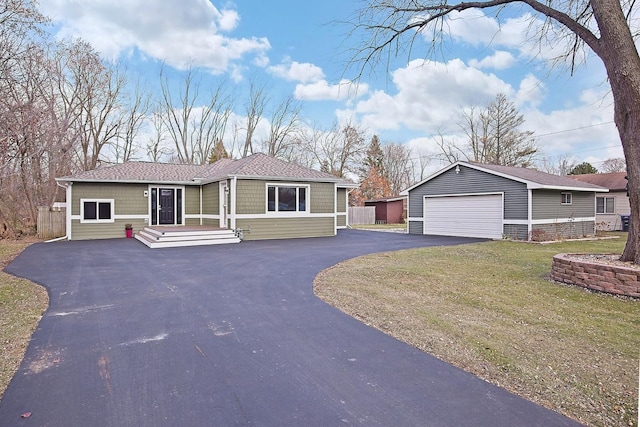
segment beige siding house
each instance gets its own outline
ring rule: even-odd
[[[60,184],[66,187],[67,213],[67,236],[68,240],[116,238],[125,236],[125,224],[131,224],[135,232],[147,227],[176,229],[181,227],[198,226],[234,230],[246,240],[333,236],[341,228],[348,227],[347,200],[349,191],[358,185],[329,174],[282,161],[262,154],[255,154],[238,160],[224,159],[210,165],[186,165],[143,162],[130,162],[56,179]]]
[[[601,186],[609,189],[609,193],[596,196],[596,225],[599,230],[607,231],[620,230],[624,230],[623,217],[630,215],[630,205],[626,187],[627,183],[626,176],[626,172],[617,172],[613,173],[606,173],[588,174],[569,176],[572,178],[584,182]]]

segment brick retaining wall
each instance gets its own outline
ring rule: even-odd
[[[604,264],[571,258],[571,254],[559,254],[554,256],[551,274],[551,279],[561,282],[580,286],[594,290],[615,294],[624,295],[640,298],[640,269],[621,266]]]

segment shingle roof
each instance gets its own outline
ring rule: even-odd
[[[627,182],[626,178],[627,174],[626,172],[616,172],[612,173],[600,173],[594,174],[572,175],[571,178],[577,180],[607,188],[611,191],[626,191],[626,186]]]
[[[109,182],[181,183],[191,183],[210,182],[234,176],[252,178],[284,179],[335,182],[341,185],[351,186],[353,184],[336,176],[277,159],[261,153],[257,153],[247,157],[235,160],[227,159],[222,159],[213,164],[207,165],[175,164],[147,162],[129,162],[100,168],[57,179],[60,181]]]
[[[467,167],[521,182],[526,183],[528,189],[546,189],[565,190],[606,192],[607,188],[590,183],[577,180],[562,176],[550,174],[533,169],[526,168],[459,161],[446,167],[427,178],[413,185],[400,193],[402,195],[407,195],[409,191],[438,176],[452,169],[461,166]]]
[[[579,181],[563,176],[550,174],[533,169],[518,167],[486,164],[474,163],[469,163],[483,169],[487,169],[502,174],[511,176],[526,181],[548,187],[561,187],[574,188],[595,189],[602,190],[601,186],[592,183]]]
[[[257,153],[250,156],[233,161],[224,166],[220,172],[225,175],[231,175],[247,177],[263,177],[278,178],[301,179],[333,181],[341,181],[341,179],[333,175],[323,172],[301,166],[294,163],[289,163],[261,153]]]

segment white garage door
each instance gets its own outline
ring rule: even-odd
[[[501,239],[503,231],[503,203],[501,194],[493,194],[489,195],[430,197],[424,197],[424,234]]]

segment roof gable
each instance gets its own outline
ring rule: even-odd
[[[451,170],[466,167],[508,179],[526,184],[528,189],[552,189],[570,191],[587,191],[606,192],[608,189],[590,183],[582,182],[569,178],[557,175],[550,174],[536,170],[527,168],[487,164],[459,161],[450,165],[430,176],[424,180],[404,190],[401,194],[405,194],[417,187]]]

